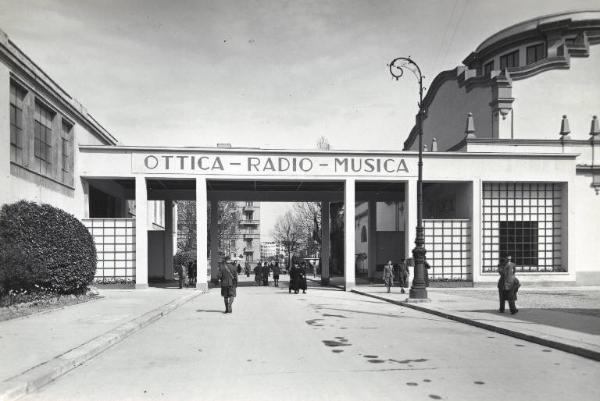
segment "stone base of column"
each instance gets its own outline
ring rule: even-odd
[[[344,291],[348,292],[351,291],[356,288],[356,284],[354,283],[346,283],[344,289]]]
[[[196,290],[198,290],[203,293],[208,293],[209,291],[208,287],[208,283],[203,283],[197,282],[196,285]]]
[[[149,287],[150,286],[146,283],[147,284],[140,284],[136,283],[135,285],[135,289],[148,289]]]
[[[431,299],[427,298],[408,298],[403,302],[410,303],[426,303],[431,302]]]
[[[329,285],[330,281],[330,278],[328,277],[321,277],[321,285],[325,286]]]

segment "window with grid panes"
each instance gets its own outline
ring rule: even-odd
[[[71,134],[72,126],[63,120],[62,125],[61,149],[62,169],[62,181],[65,183],[70,183],[70,166],[72,154],[71,153]]]
[[[10,86],[10,157],[12,162],[19,164],[23,164],[23,103],[27,92],[23,89],[12,82]]]
[[[511,68],[520,66],[519,65],[519,52],[520,51],[516,50],[512,52],[507,54],[500,57],[500,69],[503,70],[506,68]]]
[[[52,149],[52,122],[54,114],[51,110],[37,102],[35,103],[34,126],[34,156],[39,165],[39,173],[46,175],[50,174]]]
[[[482,211],[482,260],[483,272],[495,272],[501,257],[510,255],[517,266],[517,270],[523,272],[554,272],[565,271],[562,264],[562,185],[558,183],[531,183],[506,182],[502,183],[484,183],[483,188]]]
[[[543,43],[541,43],[536,45],[530,46],[526,48],[526,61],[528,65],[533,63],[545,57],[545,47]]]

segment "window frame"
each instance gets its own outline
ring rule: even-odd
[[[34,109],[34,117],[33,121],[34,125],[34,157],[39,164],[39,173],[45,175],[49,175],[52,164],[52,143],[53,133],[52,127],[56,112],[36,99]]]
[[[526,65],[529,65],[534,63],[545,58],[546,58],[546,48],[545,43],[541,42],[543,43],[539,43],[532,45],[526,47],[525,55],[526,57]],[[533,50],[534,52],[533,56],[533,60],[530,61],[530,50]]]
[[[24,136],[24,122],[23,113],[25,106],[25,99],[28,93],[26,89],[12,81],[10,83],[9,103],[10,135],[10,161],[19,164],[23,164]],[[20,98],[19,93],[23,96]]]
[[[519,48],[508,53],[504,54],[500,56],[500,70],[502,70],[510,68],[516,68],[520,66],[520,55]],[[509,66],[508,62],[510,59],[513,63],[512,62]]]
[[[483,65],[483,74],[484,76],[488,76],[494,69],[494,59]]]

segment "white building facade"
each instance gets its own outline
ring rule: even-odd
[[[600,129],[592,116],[600,112],[600,54],[600,12],[586,12],[543,17],[507,28],[483,42],[456,70],[443,72],[432,81],[425,100],[424,141],[432,151],[424,152],[424,219],[427,255],[433,280],[492,286],[497,280],[496,265],[503,254],[514,257],[522,283],[553,284],[600,284],[600,254],[593,245],[600,242]],[[375,277],[385,259],[409,259],[415,238],[417,171],[416,129],[409,134],[404,151],[330,151],[122,146],[5,37],[1,44],[0,131],[4,146],[1,180],[9,190],[1,195],[1,204],[23,199],[49,203],[69,211],[86,223],[95,237],[99,255],[98,276],[133,281],[139,289],[148,286],[149,278],[172,276],[174,200],[196,200],[198,289],[208,289],[208,235],[213,236],[210,246],[218,245],[216,228],[208,232],[208,221],[217,228],[217,213],[207,214],[208,204],[228,200],[246,204],[248,227],[257,217],[253,202],[312,201],[322,203],[322,281],[329,282],[331,203],[344,203],[343,273],[346,289],[354,288],[360,275]],[[148,219],[150,200],[164,206],[163,230],[153,236]],[[136,201],[136,216],[126,214],[128,199]],[[52,149],[72,149],[72,153],[44,153],[47,144]],[[18,142],[17,128],[30,134],[26,142]],[[20,129],[16,124],[19,106],[26,117]],[[566,115],[571,129],[561,128],[562,115]],[[213,275],[218,260],[211,260]],[[95,195],[92,187],[104,195]]]

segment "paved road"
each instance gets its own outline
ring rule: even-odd
[[[232,315],[222,314],[223,304],[218,289],[199,297],[30,396],[27,400],[286,400],[426,400],[437,399],[460,400],[600,400],[600,363],[383,302],[332,289],[310,288],[307,294],[288,294],[287,288],[243,287],[239,291]]]

